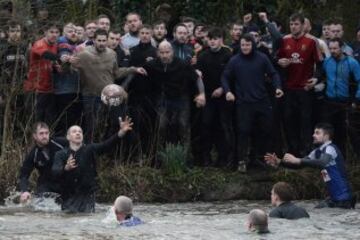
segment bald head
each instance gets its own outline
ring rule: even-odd
[[[259,233],[265,233],[269,232],[268,227],[268,217],[266,213],[263,210],[259,209],[253,209],[255,210],[251,210],[248,217],[249,226],[250,230],[253,230],[258,232]]]
[[[132,216],[133,207],[133,203],[131,199],[126,196],[119,196],[115,201],[113,206],[116,217],[118,221],[122,221],[127,218],[127,217]]]
[[[159,44],[158,49],[171,49],[172,51],[172,45],[166,40],[163,41]]]
[[[82,144],[83,140],[83,132],[80,126],[76,125],[74,125],[70,127],[67,132],[67,136],[66,137],[69,142],[69,143],[76,144]]]
[[[169,42],[165,40],[160,43],[158,47],[158,56],[160,59],[162,63],[167,64],[171,63],[173,60],[174,55],[172,46]]]

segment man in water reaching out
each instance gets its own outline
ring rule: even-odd
[[[120,131],[102,143],[95,143],[87,145],[83,144],[83,132],[81,128],[75,125],[69,128],[67,132],[67,138],[69,142],[69,147],[62,150],[56,153],[52,170],[54,175],[60,178],[62,185],[62,189],[61,196],[63,201],[62,204],[62,210],[73,213],[80,212],[90,213],[95,211],[95,192],[97,188],[96,178],[97,174],[96,169],[96,160],[95,156],[105,153],[118,143],[118,142],[127,132],[132,130],[133,123],[132,123],[130,118],[126,117],[124,121],[120,118]]]

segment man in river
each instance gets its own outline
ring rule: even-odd
[[[43,122],[38,122],[34,124],[32,135],[35,145],[27,155],[20,170],[20,192],[21,190],[20,201],[25,202],[31,198],[31,194],[29,191],[29,178],[35,167],[38,170],[39,176],[37,180],[37,185],[36,194],[41,194],[45,192],[53,192],[60,193],[60,186],[52,174],[51,168],[52,166],[55,153],[68,145],[68,144],[64,137],[63,139],[59,138],[54,139],[50,138],[50,133],[49,128],[47,124]]]
[[[113,206],[116,217],[117,220],[120,226],[125,226],[127,227],[139,225],[143,223],[140,218],[137,217],[133,215],[133,203],[131,199],[125,196],[119,196],[115,201]]]
[[[254,209],[252,210],[251,210],[248,216],[247,223],[247,227],[249,231],[259,233],[257,234],[262,234],[269,233],[268,226],[268,217],[264,210],[258,209]]]
[[[288,183],[284,182],[277,182],[273,187],[271,191],[271,204],[276,207],[270,211],[269,217],[278,218],[283,218],[291,220],[296,219],[305,218],[309,218],[309,215],[304,208],[297,206],[291,202],[294,195],[292,187]]]
[[[353,196],[346,175],[344,163],[344,157],[336,145],[332,143],[332,141],[334,130],[331,124],[325,123],[320,123],[315,126],[313,137],[313,142],[317,147],[307,156],[303,158],[298,158],[287,152],[282,159],[278,158],[275,153],[271,154],[269,153],[265,155],[265,161],[270,165],[277,166],[280,164],[287,167],[309,167],[321,169],[321,174],[326,185],[330,196],[319,204],[317,208],[329,207],[332,208],[336,207],[349,209],[355,207],[356,200]]]
[[[75,125],[69,128],[67,132],[67,139],[69,142],[69,147],[62,150],[56,153],[52,170],[53,174],[61,179],[62,185],[62,189],[61,196],[63,201],[61,206],[62,210],[72,213],[81,212],[91,213],[95,211],[95,191],[97,190],[96,175],[96,162],[95,155],[99,155],[105,153],[115,146],[119,141],[127,132],[132,130],[133,123],[132,123],[130,118],[126,117],[124,121],[119,117],[120,126],[120,130],[107,140],[101,143],[95,143],[87,145],[83,144],[83,132],[81,128]]]

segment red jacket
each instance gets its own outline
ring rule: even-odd
[[[32,47],[30,53],[30,57],[28,77],[24,82],[24,89],[26,92],[33,91],[41,93],[49,93],[53,92],[53,86],[52,77],[53,65],[51,61],[43,58],[43,54],[46,52],[50,52],[53,54],[57,54],[57,44],[49,45],[47,41],[43,38],[35,42]]]

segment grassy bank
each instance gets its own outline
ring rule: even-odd
[[[120,194],[131,196],[137,201],[146,202],[173,202],[196,201],[223,201],[237,199],[259,200],[269,199],[271,187],[276,181],[285,181],[291,183],[295,189],[299,199],[305,199],[322,198],[325,194],[324,184],[321,179],[319,170],[309,169],[295,170],[283,169],[251,170],[248,174],[214,168],[187,168],[184,162],[187,158],[186,149],[180,146],[169,145],[164,151],[160,152],[162,163],[161,169],[157,169],[146,166],[125,166],[104,158],[98,160],[98,180],[99,186],[98,201],[105,202],[111,202]],[[0,200],[6,197],[17,187],[19,170],[21,165],[23,149],[19,146],[11,146],[14,150],[6,152],[0,162]],[[354,165],[349,168],[349,177],[355,193],[360,191],[360,166]],[[33,190],[36,177],[35,170],[31,177],[31,185]]]

